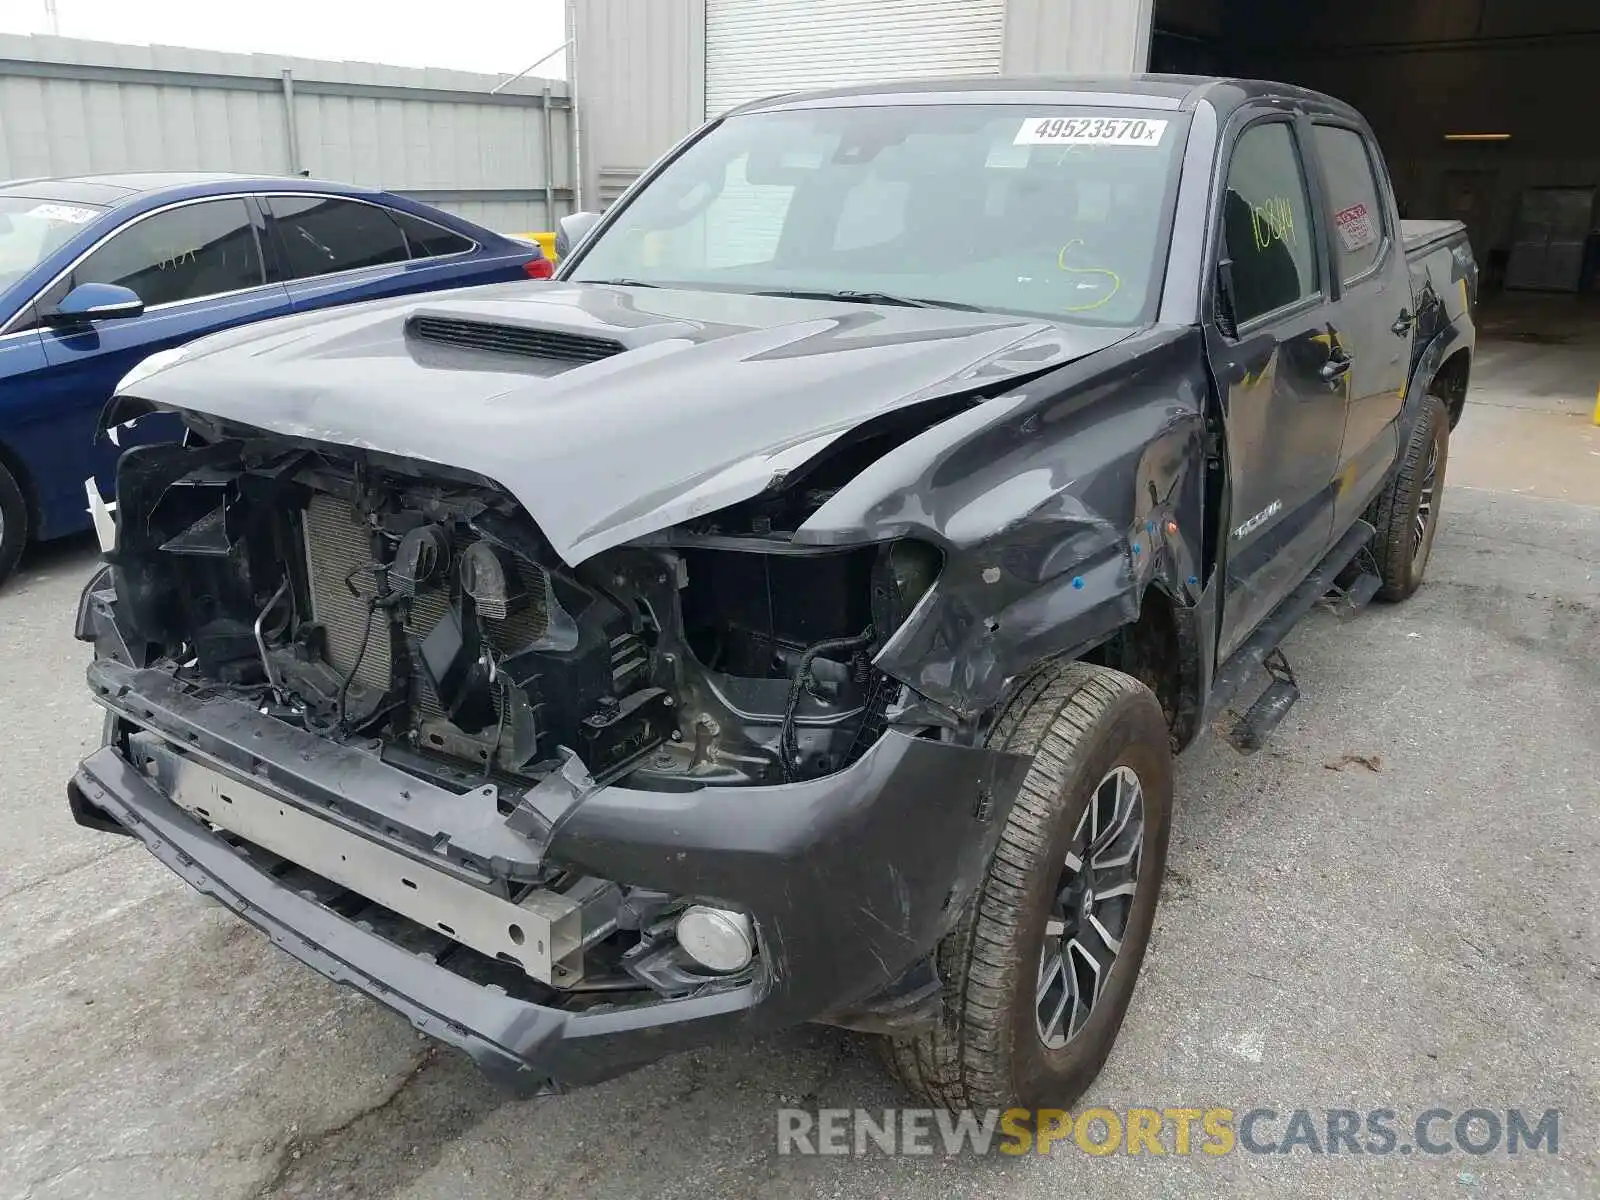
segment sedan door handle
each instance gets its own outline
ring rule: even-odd
[[[1342,378],[1350,372],[1353,362],[1350,357],[1332,358],[1320,368],[1319,374],[1323,380],[1332,383]]]
[[[1391,331],[1397,336],[1404,337],[1410,332],[1415,319],[1414,315],[1408,310],[1402,309],[1397,319],[1391,326]]]

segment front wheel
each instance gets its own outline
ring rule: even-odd
[[[1129,1005],[1153,923],[1167,849],[1172,791],[1172,762],[1168,731],[1159,703],[1146,687],[1129,676],[1093,664],[1071,663],[1049,668],[1026,683],[997,723],[990,744],[1034,757],[984,879],[958,925],[939,948],[938,963],[945,990],[943,1016],[930,1034],[884,1041],[890,1069],[913,1096],[947,1108],[1067,1107],[1088,1088],[1109,1054]]]
[[[1378,532],[1371,545],[1382,583],[1377,597],[1392,602],[1408,599],[1422,584],[1438,524],[1439,504],[1448,459],[1449,417],[1444,401],[1430,394],[1425,399],[1394,478],[1372,504],[1367,516]]]
[[[0,464],[0,583],[4,582],[15,567],[27,542],[29,534],[28,512],[24,496],[17,481],[1,462]]]

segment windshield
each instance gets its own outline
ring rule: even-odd
[[[102,207],[17,196],[0,196],[0,288],[8,286],[25,275],[79,232],[82,226],[106,211]]]
[[[609,281],[734,291],[836,295],[865,301],[933,303],[1104,324],[1135,324],[1145,310],[1165,237],[1162,222],[1184,132],[1176,113],[1007,104],[862,107],[757,113],[727,119],[683,152],[603,230],[564,277],[577,281]]]

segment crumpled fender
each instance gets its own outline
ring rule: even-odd
[[[944,421],[887,453],[836,493],[796,531],[794,542],[829,546],[917,536],[939,546],[946,556],[941,577],[877,655],[876,666],[962,717],[974,717],[1001,701],[1009,681],[1046,658],[1083,653],[1138,617],[1145,590],[1156,583],[1181,607],[1195,606],[1202,593],[1204,422],[1208,387],[1199,330],[1159,326]]]

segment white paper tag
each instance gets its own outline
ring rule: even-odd
[[[1030,152],[1027,147],[1014,144],[996,144],[991,146],[985,162],[986,169],[1008,169],[1024,170],[1029,166]]]
[[[1365,204],[1358,203],[1335,213],[1335,220],[1341,244],[1347,252],[1353,252],[1371,244],[1376,238],[1370,214]]]
[[[42,203],[30,209],[26,215],[42,219],[77,224],[82,224],[91,221],[100,214],[100,210],[55,203]]]
[[[1123,146],[1157,148],[1161,142],[1169,121],[1163,119],[1082,117],[1031,117],[1024,120],[1014,139],[1014,145]]]

